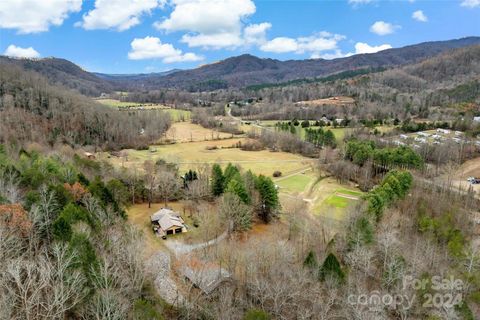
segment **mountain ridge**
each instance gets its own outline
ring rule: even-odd
[[[253,85],[272,83],[279,83],[294,80],[328,76],[345,71],[372,68],[395,67],[419,62],[453,49],[480,44],[480,37],[473,36],[452,40],[424,42],[399,48],[393,48],[373,53],[356,55],[329,60],[323,59],[289,60],[283,61],[271,58],[262,58],[249,54],[243,54],[187,70],[181,70],[175,69],[163,72],[141,74],[105,74],[86,71],[68,60],[60,58],[28,59],[18,59],[0,56],[0,63],[9,63],[21,66],[27,70],[32,70],[41,74],[54,84],[59,84],[89,96],[98,96],[103,92],[142,90],[153,90],[165,88],[193,91],[210,91],[218,89],[235,88],[243,88]]]

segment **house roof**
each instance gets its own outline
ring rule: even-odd
[[[151,221],[153,222],[157,222],[163,230],[167,230],[173,227],[182,227],[184,226],[184,222],[180,215],[177,213],[171,210],[166,208],[162,208],[151,216]]]
[[[211,262],[202,261],[194,257],[190,257],[180,265],[179,270],[181,274],[192,282],[192,283],[206,294],[210,294],[212,292],[222,283],[231,279],[230,273],[216,264]]]

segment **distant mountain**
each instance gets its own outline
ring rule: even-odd
[[[146,75],[140,79],[134,79],[128,76],[124,77],[117,77],[115,81],[129,87],[146,89],[167,88],[176,88],[197,91],[210,90],[233,87],[240,88],[255,84],[283,82],[303,78],[321,77],[345,71],[360,69],[399,66],[418,62],[437,55],[451,49],[480,44],[480,37],[468,37],[460,39],[445,41],[427,42],[400,48],[390,49],[370,54],[361,54],[348,57],[330,60],[318,59],[281,61],[273,59],[263,59],[247,54],[226,59],[222,61],[202,66],[195,69],[175,72],[167,75]]]
[[[96,73],[94,72],[93,74],[102,79],[108,80],[111,81],[115,81],[121,79],[125,79],[133,81],[134,80],[142,79],[150,77],[160,77],[168,75],[182,70],[180,69],[171,69],[173,70],[169,70],[161,72],[150,73],[128,74],[112,74]]]
[[[113,91],[113,85],[107,81],[98,77],[92,73],[86,71],[68,60],[56,58],[30,59],[20,59],[0,56],[0,64],[11,64],[19,66],[26,70],[34,71],[42,75],[53,85],[61,85],[77,91],[82,94],[89,96],[98,96],[103,92],[109,92]]]
[[[452,49],[480,44],[480,37],[468,37],[460,39],[445,41],[427,42],[400,48],[390,49],[370,54],[362,54],[332,60],[316,59],[279,61],[281,60],[259,58],[248,54],[230,58],[214,63],[208,64],[192,70],[172,70],[164,72],[145,74],[113,74],[91,73],[84,70],[68,60],[55,58],[35,59],[17,59],[0,56],[0,64],[8,63],[20,66],[27,70],[32,70],[41,74],[48,79],[50,83],[67,87],[89,96],[98,96],[103,92],[109,93],[115,90],[127,91],[136,90],[153,90],[163,88],[170,88],[194,91],[208,91],[227,88],[243,88],[250,85],[285,82],[298,79],[321,77],[352,70],[384,68],[400,66],[415,63],[438,55]]]

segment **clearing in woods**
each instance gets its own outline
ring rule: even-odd
[[[334,97],[326,98],[313,100],[305,101],[300,101],[296,103],[297,105],[320,106],[325,105],[346,106],[352,106],[355,104],[355,100],[353,98],[344,96],[336,96]]]
[[[186,110],[174,109],[169,106],[164,105],[160,104],[152,104],[154,103],[145,104],[134,102],[127,102],[114,99],[105,99],[96,99],[96,101],[106,106],[117,108],[125,108],[130,107],[133,109],[124,109],[127,110],[139,110],[137,111],[146,110],[153,110],[160,109],[170,114],[172,120],[176,122],[181,121],[189,121],[191,117],[191,112]]]
[[[234,136],[231,134],[205,128],[199,125],[193,124],[189,122],[175,122],[166,133],[166,138],[169,140],[174,141],[178,143],[187,142],[193,142],[231,138]]]
[[[202,141],[151,146],[149,150],[139,150],[127,149],[122,151],[128,157],[116,157],[104,152],[98,154],[98,158],[108,161],[118,167],[124,166],[142,168],[144,161],[150,160],[155,162],[160,159],[168,162],[177,164],[181,174],[191,169],[195,170],[202,167],[206,164],[210,165],[218,163],[225,167],[229,163],[236,164],[246,170],[251,170],[257,174],[262,174],[271,177],[274,171],[281,170],[284,175],[307,168],[314,164],[316,160],[293,154],[284,152],[272,152],[268,150],[254,151],[244,151],[235,147],[239,142],[244,143],[249,139],[243,138],[236,138],[232,139],[228,139],[209,141]]]

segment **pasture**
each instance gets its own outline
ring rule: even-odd
[[[166,133],[166,138],[169,140],[179,142],[193,142],[224,139],[233,137],[232,134],[217,131],[205,128],[199,125],[193,124],[189,122],[175,122]],[[184,111],[180,110],[171,109],[168,111]]]
[[[155,161],[162,159],[167,162],[177,164],[181,173],[188,171],[190,169],[197,169],[207,165],[212,165],[218,163],[225,166],[229,163],[236,164],[246,170],[251,170],[257,174],[262,174],[271,177],[274,171],[280,170],[285,174],[303,169],[312,165],[315,160],[301,156],[283,152],[272,152],[267,150],[257,151],[244,151],[234,147],[239,142],[246,142],[246,138],[236,138],[211,141],[202,141],[151,146],[149,150],[138,150],[128,149],[123,151],[129,156],[126,162],[123,157],[111,157],[106,153],[99,153],[97,158],[106,160],[118,167],[124,166],[142,168],[143,163],[147,160]]]
[[[125,110],[144,110],[159,109],[163,110],[169,114],[174,122],[189,121],[191,117],[191,112],[187,110],[177,109],[172,108],[168,106],[160,104],[145,104],[134,102],[129,102],[121,101],[114,99],[105,99],[94,99],[98,102],[106,106],[119,109],[125,108]]]

